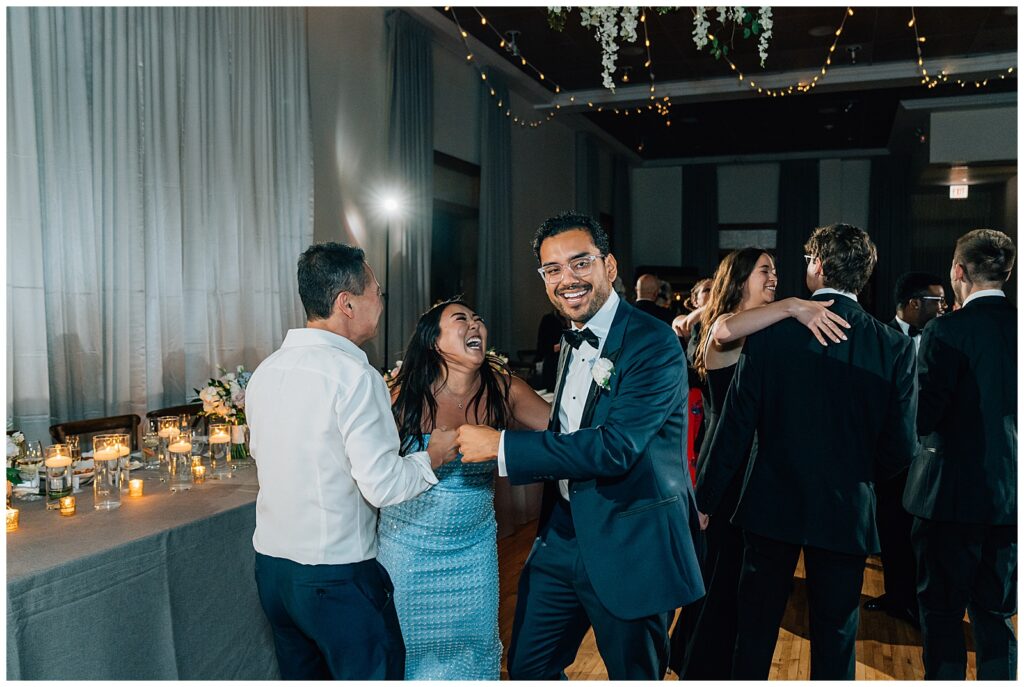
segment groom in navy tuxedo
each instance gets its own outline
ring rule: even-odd
[[[468,424],[459,429],[458,443],[466,463],[498,458],[499,474],[516,484],[546,481],[538,535],[521,575],[508,664],[511,679],[558,680],[573,661],[587,630],[592,626],[609,679],[662,679],[668,660],[668,627],[675,609],[702,597],[704,589],[692,541],[698,518],[686,464],[686,364],[672,329],[620,299],[612,288],[618,269],[605,232],[593,218],[568,212],[543,222],[532,243],[550,302],[572,323],[563,336],[556,391],[547,432],[503,431]]]

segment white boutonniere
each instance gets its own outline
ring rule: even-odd
[[[592,377],[599,387],[606,390],[610,390],[610,381],[615,372],[614,364],[607,358],[600,358],[593,363],[592,370]]]

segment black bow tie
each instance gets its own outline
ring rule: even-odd
[[[920,329],[912,325],[908,325],[908,334],[911,338],[919,336],[921,333]]]
[[[595,333],[588,328],[577,330],[570,328],[563,331],[563,336],[568,344],[575,349],[579,349],[583,342],[589,343],[595,350],[599,348],[600,339]]]

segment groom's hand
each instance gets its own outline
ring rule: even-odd
[[[462,456],[462,462],[482,462],[496,458],[499,450],[500,432],[489,427],[472,425],[467,424],[460,427],[458,431],[457,443]]]

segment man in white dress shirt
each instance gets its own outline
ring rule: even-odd
[[[411,499],[438,482],[433,470],[454,458],[454,431],[434,431],[428,451],[400,456],[398,436],[385,383],[359,347],[374,337],[383,308],[382,291],[361,250],[339,243],[311,245],[301,256],[298,267],[298,289],[307,317],[306,327],[289,331],[280,349],[264,360],[254,372],[246,392],[252,452],[258,466],[259,489],[254,537],[256,581],[261,602],[272,629],[282,679],[403,679],[405,650],[392,597],[392,584],[385,569],[376,561],[378,508]]]

